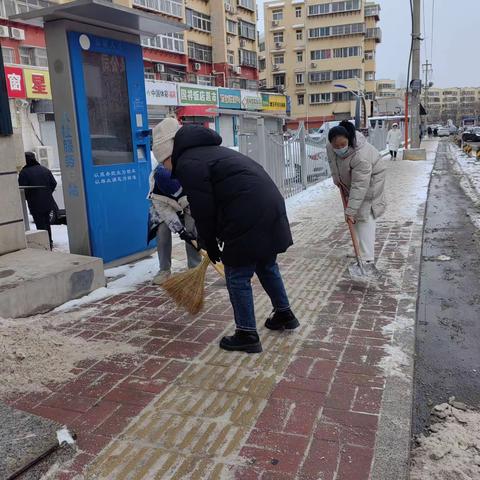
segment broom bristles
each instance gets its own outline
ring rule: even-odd
[[[190,314],[196,314],[202,309],[204,301],[205,275],[210,261],[209,256],[204,256],[200,264],[195,268],[173,275],[160,285],[177,305],[184,307]]]

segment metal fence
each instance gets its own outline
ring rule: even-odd
[[[329,177],[330,171],[326,151],[328,129],[324,130],[321,134],[307,135],[304,126],[300,125],[297,131],[291,133],[288,138],[283,134],[281,120],[274,118],[247,118],[241,118],[239,133],[239,148],[241,152],[255,159],[263,166],[282,193],[284,197],[290,197],[302,191],[308,187]],[[378,125],[368,129],[367,140],[380,151],[386,150],[387,127]]]

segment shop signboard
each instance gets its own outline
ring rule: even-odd
[[[52,99],[50,84],[50,79],[49,72],[44,70],[28,69],[24,69],[24,74],[26,93],[27,98],[34,99]]]
[[[178,89],[179,105],[201,105],[218,106],[218,93],[217,88],[213,87],[192,86],[184,84],[179,84]]]
[[[145,88],[147,101],[147,105],[166,106],[174,106],[178,105],[177,86],[175,83],[171,82],[160,81],[156,81],[147,80],[145,83]]]
[[[286,112],[287,103],[286,96],[283,95],[267,94],[262,93],[262,106],[264,111],[271,111]]]
[[[242,109],[241,98],[241,94],[240,90],[234,89],[223,88],[219,88],[218,92],[219,98],[219,107],[227,109]]]
[[[5,66],[5,74],[7,87],[8,97],[11,98],[17,98],[26,99],[26,92],[23,72],[22,68]]]
[[[247,110],[262,110],[262,97],[260,93],[255,91],[245,90],[241,90],[241,103],[242,109]]]

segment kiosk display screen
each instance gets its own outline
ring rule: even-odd
[[[99,166],[130,163],[134,162],[132,142],[132,133],[125,61],[124,57],[120,56],[83,50],[83,71],[87,104],[93,165]]]

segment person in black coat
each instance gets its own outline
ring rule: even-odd
[[[172,177],[179,180],[188,198],[199,236],[212,262],[223,261],[225,268],[226,282],[235,317],[236,331],[233,336],[224,337],[220,343],[220,348],[254,353],[262,351],[256,327],[251,279],[255,272],[271,300],[274,311],[265,324],[268,329],[278,330],[298,328],[299,323],[292,312],[276,259],[278,254],[286,251],[293,243],[283,197],[274,183],[262,167],[252,159],[233,150],[220,146],[222,139],[215,131],[199,126],[192,125],[182,127],[175,136],[172,156],[163,165],[172,171]]]
[[[39,164],[33,152],[26,152],[25,155],[26,164],[20,172],[18,181],[20,186],[29,187],[37,187],[35,188],[25,188],[25,195],[29,209],[38,230],[47,230],[50,242],[50,249],[53,245],[50,223],[50,213],[55,207],[55,202],[52,195],[57,185],[55,178],[49,169]]]

